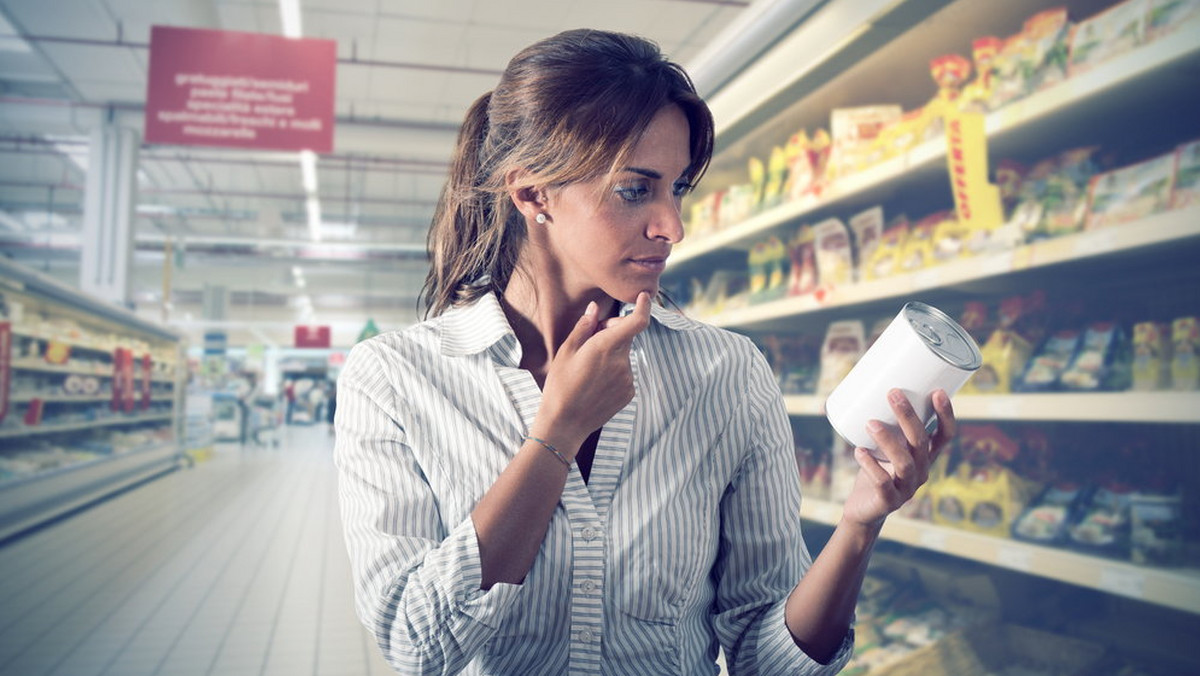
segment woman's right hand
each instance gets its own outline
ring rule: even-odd
[[[596,303],[591,303],[554,357],[546,377],[541,408],[529,433],[550,441],[572,456],[590,434],[603,425],[632,400],[634,393],[634,383],[630,355],[633,338],[650,324],[650,295],[643,291],[638,295],[633,313],[599,322]]]

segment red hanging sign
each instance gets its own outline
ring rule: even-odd
[[[149,72],[145,116],[145,136],[146,142],[298,151],[306,149],[325,154],[333,150],[334,103],[337,54],[335,40],[288,38],[276,35],[153,25],[151,32]]]
[[[297,348],[329,348],[331,345],[331,328],[327,325],[317,326],[299,325],[294,327],[294,346]]]

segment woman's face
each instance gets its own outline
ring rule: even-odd
[[[597,290],[621,302],[633,302],[642,290],[657,294],[659,281],[672,246],[683,238],[683,227],[680,215],[681,198],[692,188],[682,176],[690,164],[689,124],[680,107],[669,105],[658,112],[633,151],[627,165],[613,175],[569,185],[550,192],[546,210],[552,221],[538,227],[547,228],[547,240],[558,264],[562,287],[570,297],[579,298],[594,295]]]

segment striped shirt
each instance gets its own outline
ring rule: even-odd
[[[799,487],[790,426],[778,387],[764,359],[747,338],[701,324],[654,305],[650,326],[633,340],[631,358],[636,392],[632,401],[603,427],[587,484],[574,464],[539,552],[524,582],[480,590],[481,566],[471,511],[520,447],[539,407],[542,393],[529,372],[519,368],[522,350],[496,298],[490,295],[407,329],[380,335],[353,348],[339,379],[335,454],[345,535],[354,574],[357,612],[395,668],[403,674],[537,675],[716,674],[719,645],[733,674],[833,674],[850,658],[852,631],[831,665],[819,665],[796,647],[784,622],[784,601],[812,561],[801,535]]]

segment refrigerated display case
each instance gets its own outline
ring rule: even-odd
[[[176,334],[138,318],[133,312],[91,298],[42,274],[0,259],[0,449],[0,538],[5,538],[147,478],[174,468],[180,456],[181,402],[181,339]]]

